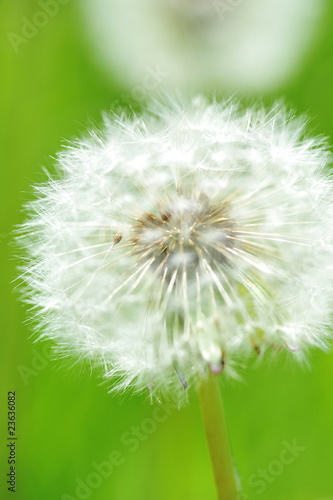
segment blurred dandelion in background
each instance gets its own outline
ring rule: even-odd
[[[84,0],[83,5],[87,27],[98,58],[117,81],[129,88],[139,86],[141,91],[134,92],[134,97],[143,100],[152,91],[164,87],[173,89],[190,85],[192,89],[221,89],[225,91],[239,91],[259,93],[276,90],[298,72],[302,66],[302,62],[318,32],[325,5],[325,0],[251,0],[112,0]]]

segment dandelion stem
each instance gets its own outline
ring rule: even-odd
[[[198,388],[198,395],[204,426],[212,464],[217,492],[219,500],[240,500],[236,479],[231,449],[229,441],[222,400],[220,391],[217,380],[217,376],[210,374],[207,379],[202,380]]]

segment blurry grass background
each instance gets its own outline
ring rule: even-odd
[[[5,483],[8,470],[6,445],[7,429],[6,409],[7,391],[15,389],[17,400],[17,500],[85,498],[104,500],[214,500],[213,480],[195,395],[190,395],[191,404],[180,411],[175,411],[150,434],[145,433],[135,452],[120,442],[122,436],[151,417],[154,409],[144,397],[111,398],[95,373],[80,368],[66,369],[45,355],[46,346],[33,344],[28,326],[23,324],[26,318],[25,308],[19,304],[12,282],[16,275],[16,266],[11,245],[13,226],[22,221],[21,205],[31,197],[30,185],[44,179],[42,165],[52,168],[52,159],[64,140],[82,134],[87,127],[100,121],[101,111],[115,108],[117,100],[122,99],[122,90],[114,86],[108,74],[98,66],[86,35],[79,7],[79,0],[73,0],[60,7],[59,13],[26,44],[21,44],[16,55],[7,36],[9,32],[21,33],[22,17],[30,19],[41,8],[35,0],[0,0],[0,50],[2,75],[0,81],[2,160],[0,209],[1,285],[2,330],[0,349],[1,362],[0,425],[0,499],[13,498]],[[224,384],[224,398],[232,442],[245,492],[251,500],[333,500],[333,354],[315,352],[312,357],[312,370],[306,370],[286,364],[282,359],[271,365],[252,366],[244,374],[244,383]],[[281,94],[292,107],[313,117],[310,126],[315,132],[333,137],[333,30],[333,3],[323,19],[320,33],[312,47],[302,71],[276,95],[263,97],[268,104]],[[120,450],[125,460],[97,487],[76,497],[77,478],[85,482],[94,469],[92,463],[106,461],[113,450]],[[256,481],[259,469],[280,470],[276,463],[286,441],[292,444],[294,440],[306,449],[269,482],[265,482],[265,492]]]

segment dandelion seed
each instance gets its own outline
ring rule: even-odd
[[[75,355],[100,365],[117,389],[149,390],[153,394],[172,394],[179,403],[189,386],[209,372],[237,374],[237,366],[254,353],[261,358],[269,351],[288,350],[300,358],[310,346],[326,347],[332,306],[333,198],[332,182],[326,170],[330,156],[320,140],[304,138],[304,123],[277,106],[267,113],[261,109],[242,112],[234,102],[209,104],[198,98],[183,104],[171,99],[155,104],[149,114],[132,117],[107,117],[102,134],[92,134],[61,153],[58,161],[59,177],[36,189],[37,198],[29,204],[30,215],[21,229],[21,243],[28,256],[21,275],[27,286],[26,297],[38,322],[38,337],[55,339],[61,355]]]

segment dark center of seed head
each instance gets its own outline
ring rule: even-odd
[[[235,225],[230,217],[228,206],[222,202],[211,203],[205,196],[200,195],[199,198],[190,198],[180,197],[172,202],[158,207],[156,213],[150,212],[143,213],[133,225],[131,241],[133,245],[133,253],[137,255],[139,260],[146,261],[153,259],[155,269],[159,268],[162,274],[166,270],[170,273],[176,268],[191,270],[198,268],[201,260],[209,262],[227,263],[228,249],[233,246],[234,238],[233,234]]]

